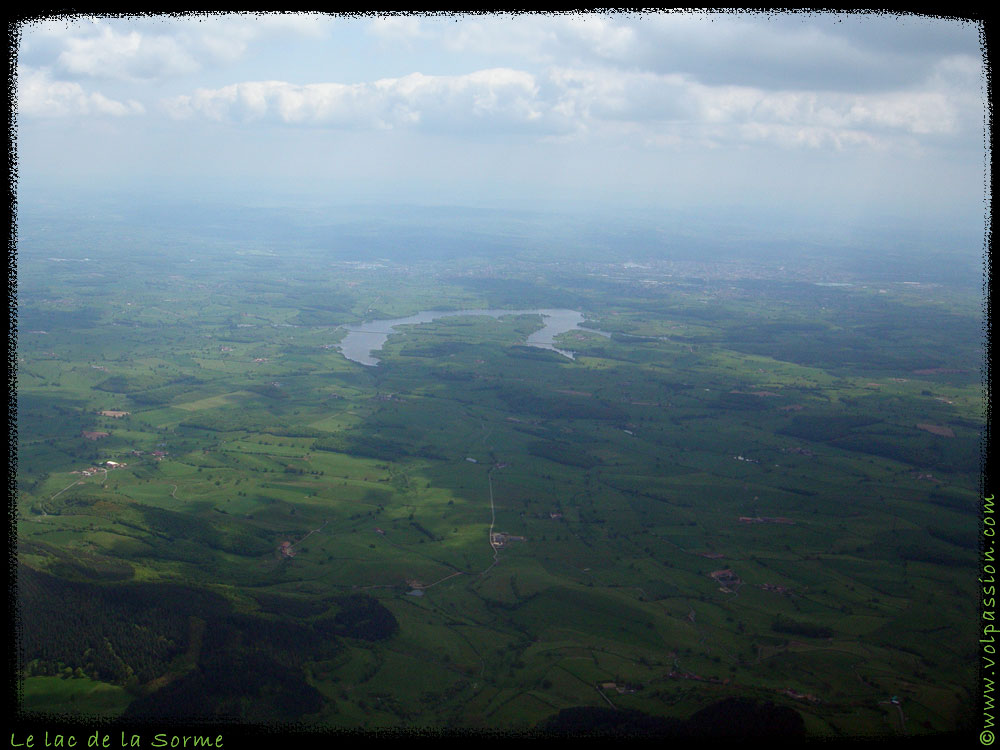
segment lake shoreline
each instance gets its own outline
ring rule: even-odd
[[[581,327],[584,317],[581,312],[567,309],[507,309],[491,308],[453,311],[439,310],[422,311],[413,315],[401,318],[370,321],[353,328],[347,328],[348,333],[340,343],[338,350],[347,359],[366,366],[377,366],[380,360],[372,355],[380,352],[389,336],[399,333],[395,328],[405,325],[417,325],[434,321],[445,317],[486,316],[497,318],[509,315],[540,315],[543,319],[543,327],[530,335],[524,343],[529,346],[552,350],[574,360],[574,352],[554,347],[555,337],[571,330],[581,330],[593,332],[610,338],[608,333],[596,329]]]

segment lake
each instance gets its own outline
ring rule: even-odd
[[[454,311],[428,310],[403,318],[371,321],[351,328],[339,345],[340,352],[348,359],[367,366],[376,366],[379,360],[372,355],[380,351],[389,336],[399,332],[393,330],[398,326],[422,324],[446,317],[469,316],[487,316],[495,318],[510,315],[540,315],[543,319],[543,327],[529,336],[525,342],[526,345],[552,350],[572,359],[573,352],[557,348],[553,343],[555,337],[570,330],[579,329],[610,337],[608,333],[594,329],[584,328],[580,325],[584,319],[583,314],[575,310],[561,309],[534,309],[518,310],[496,309],[475,309]]]

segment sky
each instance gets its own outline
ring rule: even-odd
[[[23,190],[57,188],[215,191],[246,194],[291,191],[342,201],[510,207],[698,207],[852,218],[883,216],[948,225],[983,222],[986,211],[985,81],[979,24],[959,19],[882,14],[649,12],[645,13],[347,16],[302,14],[99,17],[54,17],[21,25],[17,57],[16,143],[19,181]]]

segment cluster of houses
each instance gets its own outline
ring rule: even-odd
[[[526,537],[513,535],[501,532],[495,532],[492,534],[491,541],[493,546],[498,549],[502,548],[510,541],[519,541],[523,542],[526,541]]]
[[[741,579],[730,569],[723,569],[714,571],[708,575],[720,585],[720,590],[726,593],[733,593],[742,583]]]
[[[424,591],[425,585],[421,580],[409,578],[405,580],[406,585],[411,589],[405,594],[409,596],[420,597],[424,596]]]
[[[92,466],[82,470],[79,472],[71,472],[74,473],[78,473],[85,477],[90,477],[98,473],[98,472],[112,470],[127,466],[127,464],[109,460],[100,466]]]
[[[151,451],[150,455],[156,460],[161,460],[169,453],[161,450]],[[131,455],[139,457],[145,455],[145,452],[141,450],[131,450]]]

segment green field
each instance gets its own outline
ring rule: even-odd
[[[25,710],[100,716],[289,720],[321,726],[532,729],[565,708],[609,707],[680,719],[727,697],[753,698],[796,710],[810,735],[886,737],[904,732],[890,697],[899,696],[909,735],[962,729],[974,698],[975,575],[982,361],[978,297],[933,284],[830,287],[812,283],[629,272],[617,261],[574,262],[453,265],[442,260],[368,268],[293,245],[276,255],[207,251],[195,269],[185,248],[142,256],[115,246],[102,249],[104,264],[56,264],[28,251],[19,263],[17,365],[17,528]],[[609,336],[571,331],[558,340],[575,358],[524,346],[539,317],[443,318],[389,339],[377,368],[350,362],[336,351],[344,326],[436,308],[467,309],[570,305]]]

